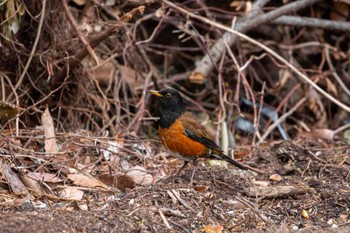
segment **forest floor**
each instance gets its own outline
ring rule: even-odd
[[[83,202],[89,207],[85,210],[78,209],[80,202],[59,199],[52,201],[49,196],[39,198],[46,203],[51,203],[48,208],[37,208],[30,204],[14,200],[11,207],[4,208],[4,194],[1,200],[3,212],[0,216],[0,232],[259,232],[268,231],[291,232],[299,230],[299,232],[350,232],[350,190],[349,147],[330,147],[315,143],[303,143],[304,145],[288,142],[284,142],[255,149],[254,156],[249,165],[258,167],[268,172],[265,176],[229,168],[204,166],[204,160],[200,163],[195,176],[193,185],[189,185],[189,179],[192,169],[191,165],[175,179],[167,178],[147,186],[138,185],[132,189],[127,188],[122,192],[108,192],[91,189],[85,192]]]

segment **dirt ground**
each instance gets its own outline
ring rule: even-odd
[[[191,171],[191,166],[175,180],[168,178],[150,186],[138,186],[121,193],[108,194],[98,191],[91,191],[85,194],[89,210],[84,211],[76,209],[76,202],[68,203],[71,208],[67,208],[67,202],[55,201],[47,210],[41,210],[30,205],[22,205],[14,203],[13,207],[0,207],[2,211],[0,218],[0,232],[267,232],[291,232],[295,231],[304,232],[350,232],[350,179],[349,160],[350,148],[342,146],[330,148],[325,148],[316,143],[300,146],[294,143],[285,142],[264,148],[255,149],[254,157],[249,161],[249,165],[258,167],[269,172],[265,175],[259,175],[233,168],[210,167],[204,166],[204,161],[199,164],[192,187],[188,184]],[[280,174],[276,176],[269,177],[271,174]]]

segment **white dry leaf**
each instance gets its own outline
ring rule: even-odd
[[[63,189],[60,194],[60,197],[69,199],[74,200],[81,200],[83,196],[84,192],[83,191],[76,187],[67,187]]]
[[[105,149],[101,149],[101,152],[105,161],[109,161],[111,158],[111,154],[118,154],[120,150],[120,143],[118,142],[112,141],[108,141],[109,146],[108,147],[105,151]]]
[[[42,124],[44,129],[44,133],[45,139],[44,141],[45,145],[45,152],[47,153],[54,154],[58,152],[58,148],[56,143],[54,125],[53,120],[51,116],[47,106],[44,112],[41,117]]]

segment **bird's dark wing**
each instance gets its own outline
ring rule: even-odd
[[[212,150],[216,151],[220,153],[222,151],[220,147],[215,143],[210,135],[206,130],[205,127],[195,120],[192,115],[188,111],[181,116],[180,120],[184,128],[184,133],[190,138],[195,141],[199,142],[207,147]]]
[[[209,156],[209,158],[217,159],[221,159],[226,161],[242,169],[247,170],[251,170],[261,174],[265,174],[265,172],[260,170],[261,169],[254,168],[247,165],[239,162],[235,160],[224,154],[221,148],[215,143],[210,135],[202,125],[194,119],[190,113],[186,112],[180,118],[180,120],[184,128],[184,134],[185,134],[190,138],[195,141],[199,142],[204,145],[210,149],[212,153]]]

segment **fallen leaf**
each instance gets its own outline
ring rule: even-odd
[[[46,173],[32,172],[28,172],[27,176],[35,180],[39,181],[55,183],[61,182],[64,180],[62,180],[55,175],[56,174]]]
[[[204,226],[204,229],[203,227],[204,232],[209,233],[221,233],[223,230],[223,226],[219,225],[206,225],[208,226]]]
[[[258,185],[262,187],[266,187],[269,186],[270,183],[267,181],[254,181],[254,184]]]
[[[270,180],[275,181],[281,181],[282,179],[282,177],[278,174],[272,174],[269,178]]]
[[[128,176],[132,177],[134,181],[138,184],[143,185],[148,185],[152,184],[153,178],[153,176],[146,171],[146,169],[140,166],[135,166],[131,168],[127,173]]]
[[[5,163],[2,163],[1,166],[1,172],[9,185],[13,193],[18,196],[23,197],[28,200],[30,199],[30,195],[26,187],[20,178],[17,173],[15,173],[9,165]],[[0,161],[1,163],[1,159]]]
[[[107,186],[102,182],[87,174],[79,173],[77,174],[69,174],[67,175],[70,180],[72,180],[75,185],[79,185],[80,186],[93,188],[94,187],[98,187],[107,188]]]
[[[326,129],[316,129],[309,132],[305,132],[300,134],[300,136],[312,139],[318,139],[333,140],[333,138],[335,134],[334,130]]]
[[[74,200],[81,200],[83,196],[84,192],[78,188],[76,187],[67,187],[63,189],[62,190],[60,193],[60,197],[61,197]]]
[[[124,192],[128,189],[133,189],[136,185],[136,183],[132,177],[128,175],[124,174],[118,174],[117,176],[116,174],[115,180],[116,186],[120,191]]]
[[[338,96],[338,93],[337,88],[334,83],[335,82],[332,82],[329,78],[325,78],[327,87],[328,93],[330,93],[334,96]]]
[[[208,190],[209,187],[207,186],[196,186],[195,185],[194,190],[198,192],[202,192],[202,193]]]
[[[58,148],[56,142],[55,136],[55,132],[53,120],[51,116],[47,106],[44,112],[41,117],[42,124],[44,129],[45,141],[44,139],[45,145],[45,152],[53,154],[58,152]]]

